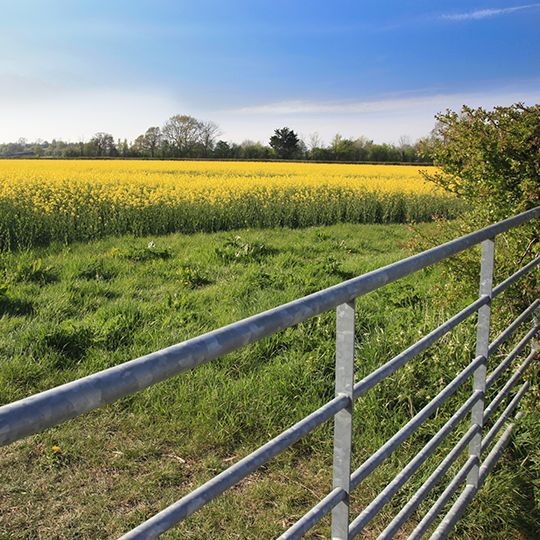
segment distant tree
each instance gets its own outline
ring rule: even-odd
[[[90,145],[92,145],[95,149],[95,153],[92,155],[101,156],[113,156],[116,152],[116,148],[113,137],[111,134],[103,132],[99,132],[94,135],[90,141]]]
[[[292,130],[286,127],[280,129],[276,129],[273,136],[270,139],[270,145],[281,159],[289,159],[295,156],[300,151],[300,141],[296,133]]]
[[[317,148],[321,148],[323,147],[323,143],[319,133],[315,132],[309,135],[307,145],[308,151],[313,151],[313,149]]]
[[[357,152],[357,147],[354,140],[344,138],[338,132],[333,139],[330,146],[332,152],[335,159],[339,161],[355,161]]]
[[[155,157],[157,151],[161,143],[162,137],[161,129],[158,127],[149,127],[146,131],[141,142],[144,150],[148,151],[151,157]]]
[[[393,145],[386,143],[381,144],[374,144],[369,147],[368,161],[385,162],[399,162],[401,154],[399,149]]]
[[[130,148],[127,139],[123,139],[123,140],[118,139],[117,146],[117,153],[122,157],[128,157],[130,153]]]
[[[147,155],[146,154],[145,141],[144,135],[139,135],[133,142],[131,146],[131,152],[138,157]]]
[[[247,140],[241,143],[238,154],[238,157],[245,159],[267,159],[275,157],[273,149],[258,142]]]
[[[214,157],[221,158],[228,158],[232,157],[232,149],[230,145],[226,141],[220,140],[216,143],[213,152]]]
[[[163,135],[169,146],[177,156],[183,156],[190,155],[193,149],[201,141],[201,134],[200,129],[201,123],[194,117],[187,115],[174,115],[167,121],[162,130]]]
[[[199,124],[199,131],[200,135],[199,137],[200,143],[203,149],[205,157],[209,155],[213,148],[215,143],[216,139],[221,133],[218,125],[211,121],[202,122],[202,120]]]

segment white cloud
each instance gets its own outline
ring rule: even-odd
[[[465,104],[472,106],[489,108],[499,105],[508,105],[520,101],[530,104],[540,103],[540,88],[537,83],[532,89],[529,83],[529,90],[517,88],[470,93],[440,94],[400,97],[392,97],[385,99],[367,101],[288,101],[262,104],[236,109],[208,112],[207,117],[212,118],[221,126],[224,138],[240,141],[247,138],[256,140],[267,141],[275,128],[287,126],[307,137],[310,133],[317,132],[328,143],[337,131],[348,137],[368,136],[378,142],[386,142],[397,141],[401,135],[408,135],[415,139],[427,134],[433,127],[435,114],[449,108],[457,111]]]
[[[533,9],[540,7],[540,3],[536,3],[532,4],[523,5],[506,8],[490,8],[455,14],[445,14],[441,16],[442,19],[452,21],[480,20],[483,19],[503,15],[508,15],[515,12],[524,10]]]
[[[254,114],[265,115],[302,114],[351,114],[374,113],[405,110],[411,107],[419,107],[431,105],[436,105],[459,98],[460,94],[437,94],[434,95],[364,101],[344,101],[338,102],[324,101],[318,102],[297,100],[293,101],[285,101],[245,107],[229,111],[237,114],[250,115]]]

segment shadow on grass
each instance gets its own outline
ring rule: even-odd
[[[33,313],[34,309],[32,303],[28,301],[16,299],[12,299],[5,297],[0,297],[0,317],[4,315],[19,316],[29,315]]]

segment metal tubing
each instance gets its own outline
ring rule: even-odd
[[[465,433],[423,484],[377,538],[377,540],[388,540],[394,537],[395,534],[404,523],[413,511],[417,509],[422,502],[433,488],[441,479],[451,466],[461,454],[472,438],[479,430],[479,426],[473,425]]]
[[[481,307],[478,312],[476,347],[476,356],[481,356],[483,361],[474,372],[473,392],[481,392],[482,396],[473,407],[471,413],[471,424],[479,426],[480,430],[472,439],[469,445],[469,455],[478,457],[478,462],[470,471],[467,478],[467,484],[478,487],[479,464],[481,451],[482,431],[484,419],[484,407],[486,383],[487,361],[489,350],[491,307],[491,303],[494,267],[495,247],[495,237],[482,241],[480,280],[480,297],[488,296],[490,299],[489,303]]]
[[[478,489],[475,485],[467,484],[461,494],[456,500],[435,531],[430,537],[430,540],[438,540],[445,539],[451,529],[463,514]]]
[[[529,355],[503,387],[490,403],[488,407],[486,408],[484,416],[484,420],[487,421],[495,411],[500,403],[508,394],[510,390],[517,382],[521,377],[534,358],[536,354],[534,352],[529,354]]]
[[[300,538],[311,528],[317,523],[338,504],[347,499],[347,493],[342,489],[336,488],[327,495],[299,520],[278,538],[278,540],[295,540]]]
[[[383,461],[405,440],[447,399],[452,396],[483,360],[483,357],[478,357],[462,371],[440,392],[392,437],[363,463],[351,476],[351,490],[356,488],[359,484],[365,478]]]
[[[461,468],[425,515],[408,538],[408,540],[417,540],[421,538],[427,529],[436,518],[455,492],[461,483],[465,480],[467,475],[474,465],[478,463],[478,458],[475,456],[470,456]],[[475,429],[480,429],[477,425]]]
[[[509,442],[515,426],[514,422],[508,426],[481,465],[480,470],[480,485],[482,485],[489,473],[497,462],[502,452]],[[521,413],[516,414],[516,421],[521,417]]]
[[[183,519],[187,517],[253,472],[259,467],[309,433],[347,406],[350,401],[346,396],[338,396],[321,407],[273,439],[204,484],[121,537],[121,540],[143,540],[154,539]]]
[[[337,540],[348,540],[349,520],[349,502],[351,467],[353,405],[354,363],[355,335],[355,301],[338,306],[336,313],[336,351],[335,390],[336,396],[343,395],[348,398],[348,406],[337,413],[334,420],[333,480],[333,488],[345,491],[347,496],[332,509],[332,521],[331,525],[332,539]]]
[[[531,329],[518,343],[514,348],[497,367],[486,379],[486,392],[491,387],[500,374],[506,370],[517,356],[521,353],[527,344],[535,335],[540,329],[540,324]]]
[[[353,538],[359,534],[363,529],[375,516],[379,511],[434,452],[439,445],[465,416],[471,409],[481,396],[480,391],[468,398],[468,400],[464,403],[416,455],[394,478],[358,516],[351,524],[349,529],[350,537]]]
[[[405,350],[372,372],[363,379],[355,384],[354,388],[353,399],[356,400],[379,382],[394,372],[411,359],[430,346],[460,323],[476,312],[480,308],[489,302],[489,297],[483,297],[472,303]]]
[[[504,330],[497,337],[489,346],[489,356],[492,356],[504,341],[510,337],[515,331],[526,319],[529,315],[535,311],[540,304],[540,300],[537,299],[527,308]]]
[[[529,386],[529,382],[527,380],[520,388],[514,397],[494,424],[484,438],[482,442],[482,452],[484,452],[489,446],[493,439],[497,434],[500,430],[505,421],[507,420],[513,411],[517,406],[519,402],[527,390]]]
[[[497,297],[503,292],[512,284],[540,263],[540,256],[531,261],[526,265],[502,282],[493,289],[493,298]]]
[[[537,308],[534,313],[533,319],[532,323],[533,327],[540,328],[540,309]],[[532,351],[538,352],[540,349],[540,342],[537,338],[537,336],[534,336],[536,337],[532,340],[531,347]],[[540,300],[538,300],[539,306],[540,304]]]
[[[13,403],[0,408],[0,445],[12,442],[107,404],[244,346],[334,308],[355,298],[433,264],[539,216],[540,206],[523,213],[418,254],[294,301],[175,345]]]

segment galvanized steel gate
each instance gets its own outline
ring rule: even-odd
[[[377,538],[391,539],[462,453],[468,448],[468,458],[408,538],[419,539],[440,514],[457,490],[464,484],[458,497],[439,523],[431,538],[445,538],[497,461],[512,434],[514,422],[507,423],[528,387],[528,381],[522,384],[487,433],[483,428],[538,354],[538,344],[534,339],[540,329],[540,299],[536,300],[490,343],[491,301],[540,263],[540,257],[535,258],[497,286],[493,286],[495,236],[540,216],[540,206],[529,211],[411,257],[313,294],[173,346],[16,402],[0,407],[0,445],[4,445],[89,411],[320,314],[331,309],[337,309],[336,366],[336,397],[220,474],[123,536],[122,540],[155,538],[237,483],[259,467],[325,422],[334,417],[333,489],[279,538],[284,539],[299,538],[328,513],[332,513],[332,538],[342,540],[355,538],[396,492],[407,481],[463,419],[470,414],[470,427],[416,492]],[[479,298],[440,326],[358,382],[354,383],[354,322],[356,298],[480,243],[482,247]],[[354,401],[466,319],[477,312],[478,318],[475,358],[435,397],[355,471],[351,471],[352,418]],[[349,517],[349,493],[354,489],[472,376],[474,381],[472,394],[413,458],[352,522]],[[528,319],[533,319],[533,326],[496,368],[487,374],[488,358]],[[490,403],[485,403],[485,393],[530,343],[534,344],[531,351]],[[504,427],[502,434],[491,448],[495,438]]]

